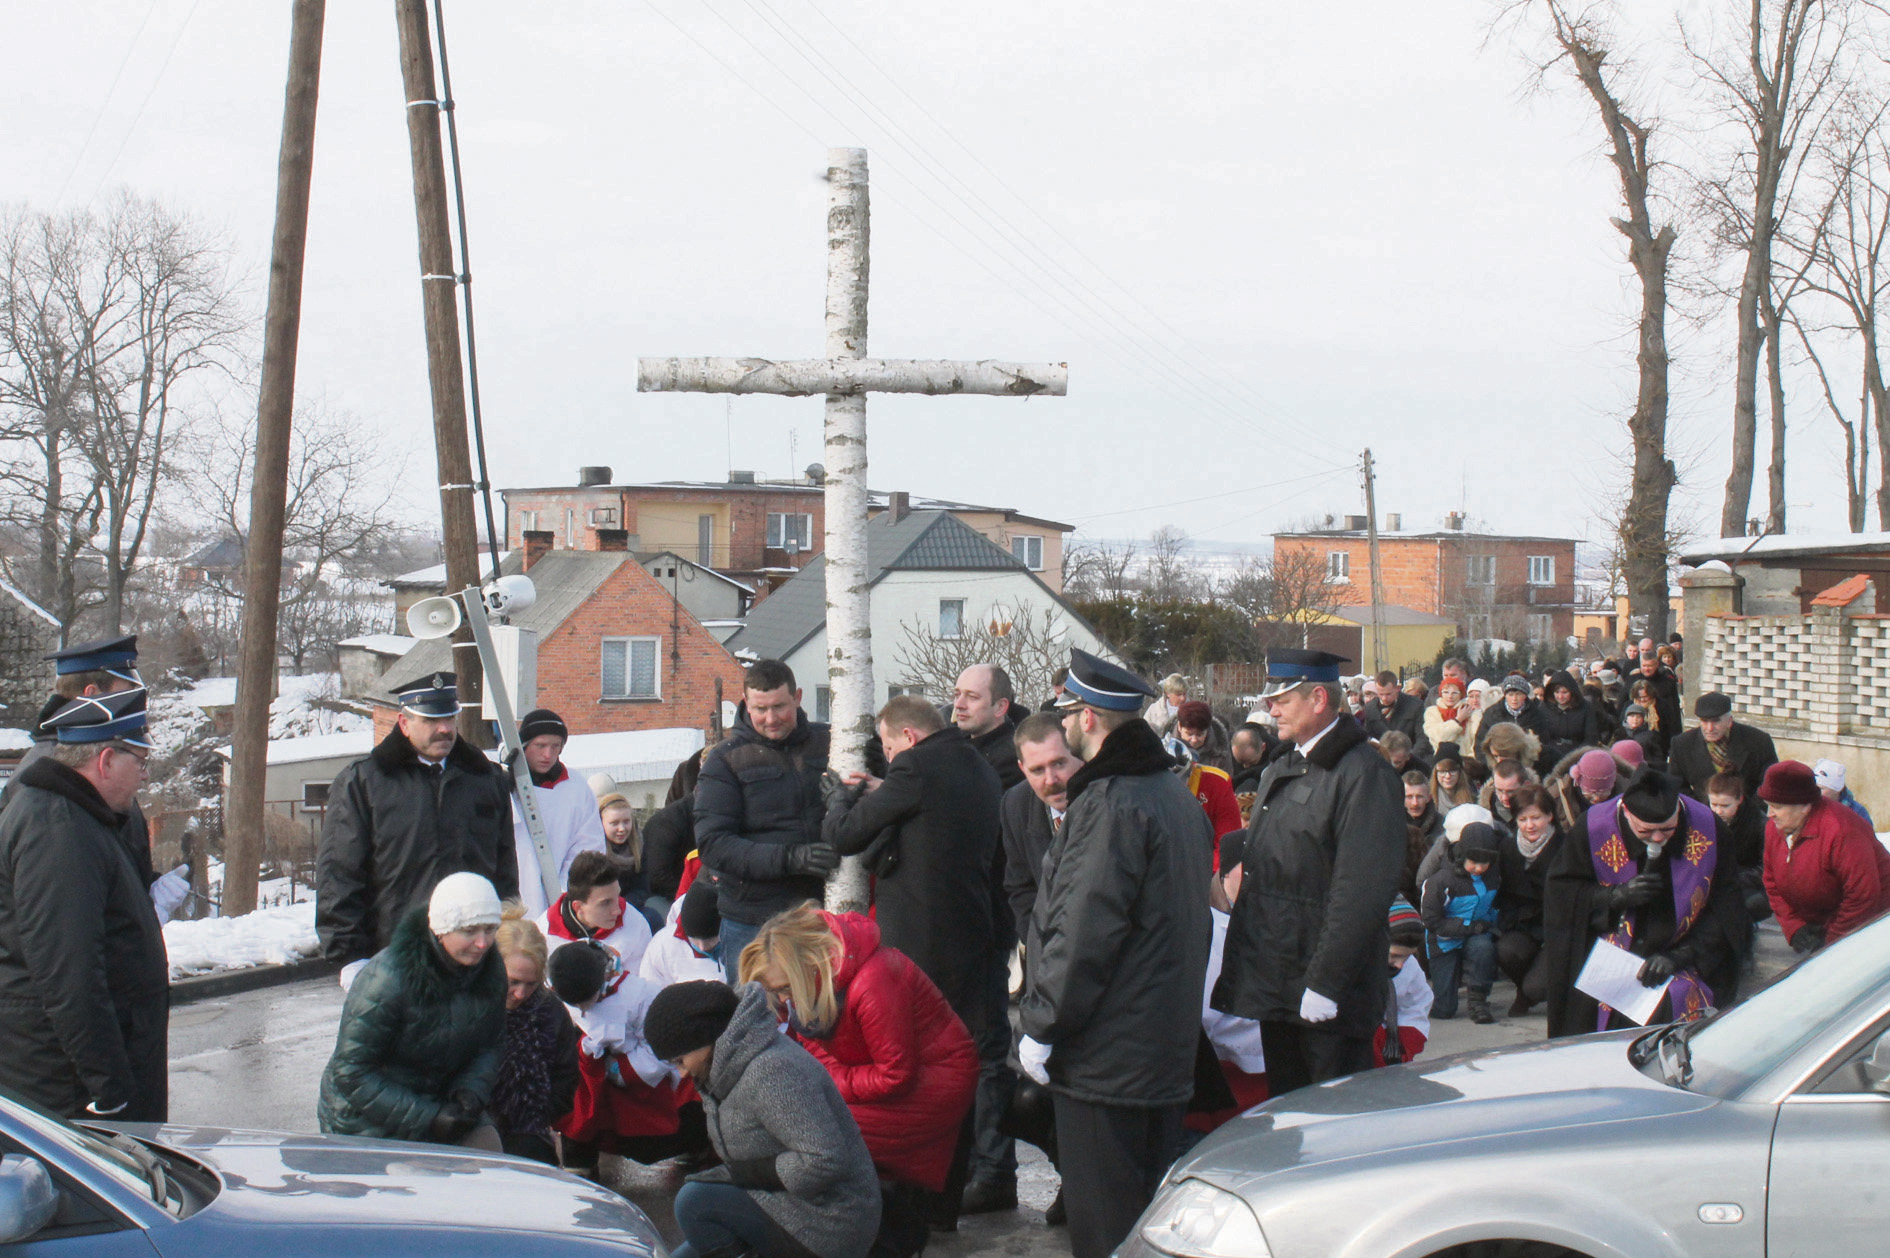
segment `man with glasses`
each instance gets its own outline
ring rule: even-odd
[[[0,818],[0,1089],[68,1117],[105,1116],[132,1122],[165,1122],[167,1115],[168,966],[161,929],[145,880],[121,836],[146,775],[145,694],[142,688],[73,699],[40,723],[56,740],[7,787],[13,801]]]
[[[1642,959],[1638,981],[1648,987],[1669,985],[1650,1023],[1696,1018],[1736,1000],[1737,958],[1750,926],[1724,824],[1707,805],[1683,794],[1679,778],[1642,768],[1612,805],[1590,809],[1580,830],[1562,848],[1548,877],[1544,902],[1550,1036],[1576,1035],[1637,1025],[1574,987],[1596,942],[1604,939]]]

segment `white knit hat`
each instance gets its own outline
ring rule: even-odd
[[[429,927],[436,936],[481,925],[498,926],[502,918],[501,904],[495,889],[489,880],[475,873],[461,872],[447,876],[435,887],[430,899],[428,913]]]
[[[1490,810],[1474,803],[1463,803],[1452,808],[1445,814],[1443,826],[1446,839],[1452,846],[1457,843],[1465,826],[1472,823],[1478,823],[1494,826],[1494,818]]]
[[[1820,758],[1813,767],[1814,778],[1819,788],[1842,792],[1845,786],[1846,770],[1844,764],[1828,758]]]

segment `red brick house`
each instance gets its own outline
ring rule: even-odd
[[[744,668],[674,595],[626,549],[622,530],[594,530],[592,550],[553,550],[549,534],[534,530],[525,534],[523,550],[506,555],[502,571],[529,574],[536,588],[536,602],[511,622],[537,632],[537,705],[558,712],[574,735],[663,728],[707,728],[714,713],[718,679],[725,699],[739,699]],[[387,672],[374,694],[377,739],[393,726],[393,689],[428,673],[452,668],[446,640],[423,640]]]

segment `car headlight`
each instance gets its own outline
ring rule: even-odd
[[[1184,1179],[1161,1190],[1145,1216],[1145,1222],[1121,1253],[1128,1256],[1139,1250],[1181,1258],[1270,1258],[1270,1252],[1255,1214],[1241,1197],[1195,1178]]]

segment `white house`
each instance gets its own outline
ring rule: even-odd
[[[902,514],[892,510],[873,517],[867,525],[876,708],[894,694],[925,689],[904,663],[915,632],[953,640],[981,625],[1032,624],[1039,632],[1049,626],[1061,657],[1073,646],[1115,659],[1115,654],[1093,629],[1021,561],[948,512],[925,510]],[[817,557],[750,611],[745,625],[725,645],[743,659],[775,658],[787,662],[806,692],[810,716],[829,720],[830,698],[826,685],[825,584],[825,557]],[[1019,695],[1020,700],[1034,705],[1045,695]]]

